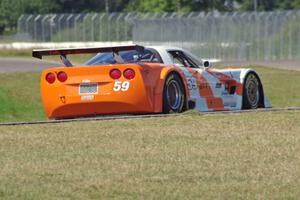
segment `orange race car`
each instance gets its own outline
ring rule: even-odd
[[[209,111],[230,110],[249,109],[261,107],[270,107],[270,103],[264,93],[262,82],[256,72],[251,69],[213,69],[208,61],[203,61],[187,51],[180,48],[170,47],[145,47],[137,45],[121,46],[97,48],[60,49],[52,50],[33,50],[33,57],[40,58],[49,55],[60,55],[65,66],[46,70],[42,73],[41,82],[41,91],[42,99],[48,118],[58,119],[91,116],[107,114],[119,114],[160,113],[181,112],[188,109],[196,109],[200,111]],[[85,53],[97,53],[97,55],[81,66],[74,66],[67,58],[67,54],[83,54]]]

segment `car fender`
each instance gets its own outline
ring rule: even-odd
[[[155,97],[154,101],[155,107],[155,111],[160,112],[162,112],[162,104],[164,88],[165,82],[167,78],[171,73],[175,73],[178,74],[182,81],[184,87],[184,91],[187,98],[189,96],[188,92],[189,92],[187,85],[187,82],[183,72],[179,69],[177,68],[179,67],[169,66],[171,67],[166,67],[162,68],[160,73],[160,77],[157,82],[155,88]]]
[[[262,94],[263,92],[263,97],[264,107],[266,108],[270,108],[272,107],[268,97],[267,96],[264,91],[264,89],[262,81],[259,75],[254,69],[249,68],[247,69],[242,69],[240,75],[240,80],[241,84],[245,85],[244,84],[244,83],[246,76],[250,73],[254,73],[258,78],[261,84]]]

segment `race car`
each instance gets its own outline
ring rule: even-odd
[[[136,114],[159,113],[179,113],[189,109],[194,109],[205,112],[214,111],[224,111],[270,107],[270,103],[264,92],[263,85],[259,76],[253,69],[237,68],[213,69],[210,62],[202,60],[186,50],[176,47],[154,46],[146,47],[138,45],[129,45],[109,47],[41,50],[33,50],[32,56],[40,59],[44,56],[51,55],[59,55],[65,66],[47,69],[42,73],[41,82],[41,94],[44,107],[49,119],[59,119],[114,114]],[[97,54],[92,58],[82,65],[74,66],[66,56],[70,54],[89,54]]]

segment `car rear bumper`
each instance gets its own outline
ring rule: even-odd
[[[57,97],[54,99],[43,99],[44,104],[47,116],[51,119],[56,118],[68,118],[90,116],[112,114],[137,113],[151,113],[155,112],[153,102],[153,97],[145,90],[140,90],[139,92],[128,94],[130,93],[113,93],[109,94],[87,95],[82,95],[66,96],[62,94],[57,93]]]
[[[146,95],[131,97],[123,95],[119,95],[118,97],[111,97],[111,95],[104,97],[100,95],[96,96],[90,95],[79,96],[67,97],[63,96],[59,98],[61,102],[57,102],[54,107],[47,107],[47,114],[48,118],[66,118],[79,117],[101,115],[113,114],[136,113],[150,113],[154,112],[152,101]]]
[[[130,114],[147,113],[151,113],[154,111],[153,110],[146,106],[145,108],[140,108],[134,105],[122,102],[95,102],[93,103],[68,104],[58,107],[54,109],[49,113],[48,117],[51,118],[57,118],[55,119],[65,118],[84,117],[101,115],[118,114]]]

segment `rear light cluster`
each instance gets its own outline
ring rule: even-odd
[[[47,82],[51,84],[55,82],[56,76],[55,78],[55,74],[51,73],[48,73],[46,77]]]
[[[130,69],[126,69],[123,73],[123,76],[127,79],[133,79],[135,76],[135,72],[134,70],[129,68]],[[110,72],[110,77],[113,79],[118,79],[122,76],[122,72],[118,69],[112,69]]]
[[[119,79],[121,76],[121,71],[117,69],[114,69],[110,71],[110,74],[111,78],[115,79]]]
[[[46,76],[46,81],[51,84],[55,82],[56,78],[61,82],[65,82],[68,78],[67,74],[64,72],[59,72],[58,74],[57,72],[57,77],[55,73],[48,73]]]
[[[135,76],[135,71],[131,69],[126,69],[123,74],[126,79],[133,79]]]
[[[66,73],[64,72],[59,72],[57,75],[58,80],[61,82],[65,82],[67,79],[68,78]]]
[[[65,82],[68,78],[67,74],[64,72],[62,71],[56,74],[54,73],[48,73],[46,76],[46,81],[51,84],[52,84],[56,81],[56,77],[60,82]],[[135,71],[132,69],[128,68],[123,72],[123,76],[127,79],[133,79],[135,76]],[[110,77],[113,79],[117,79],[121,78],[122,74],[122,72],[118,69],[112,69],[110,72]]]

